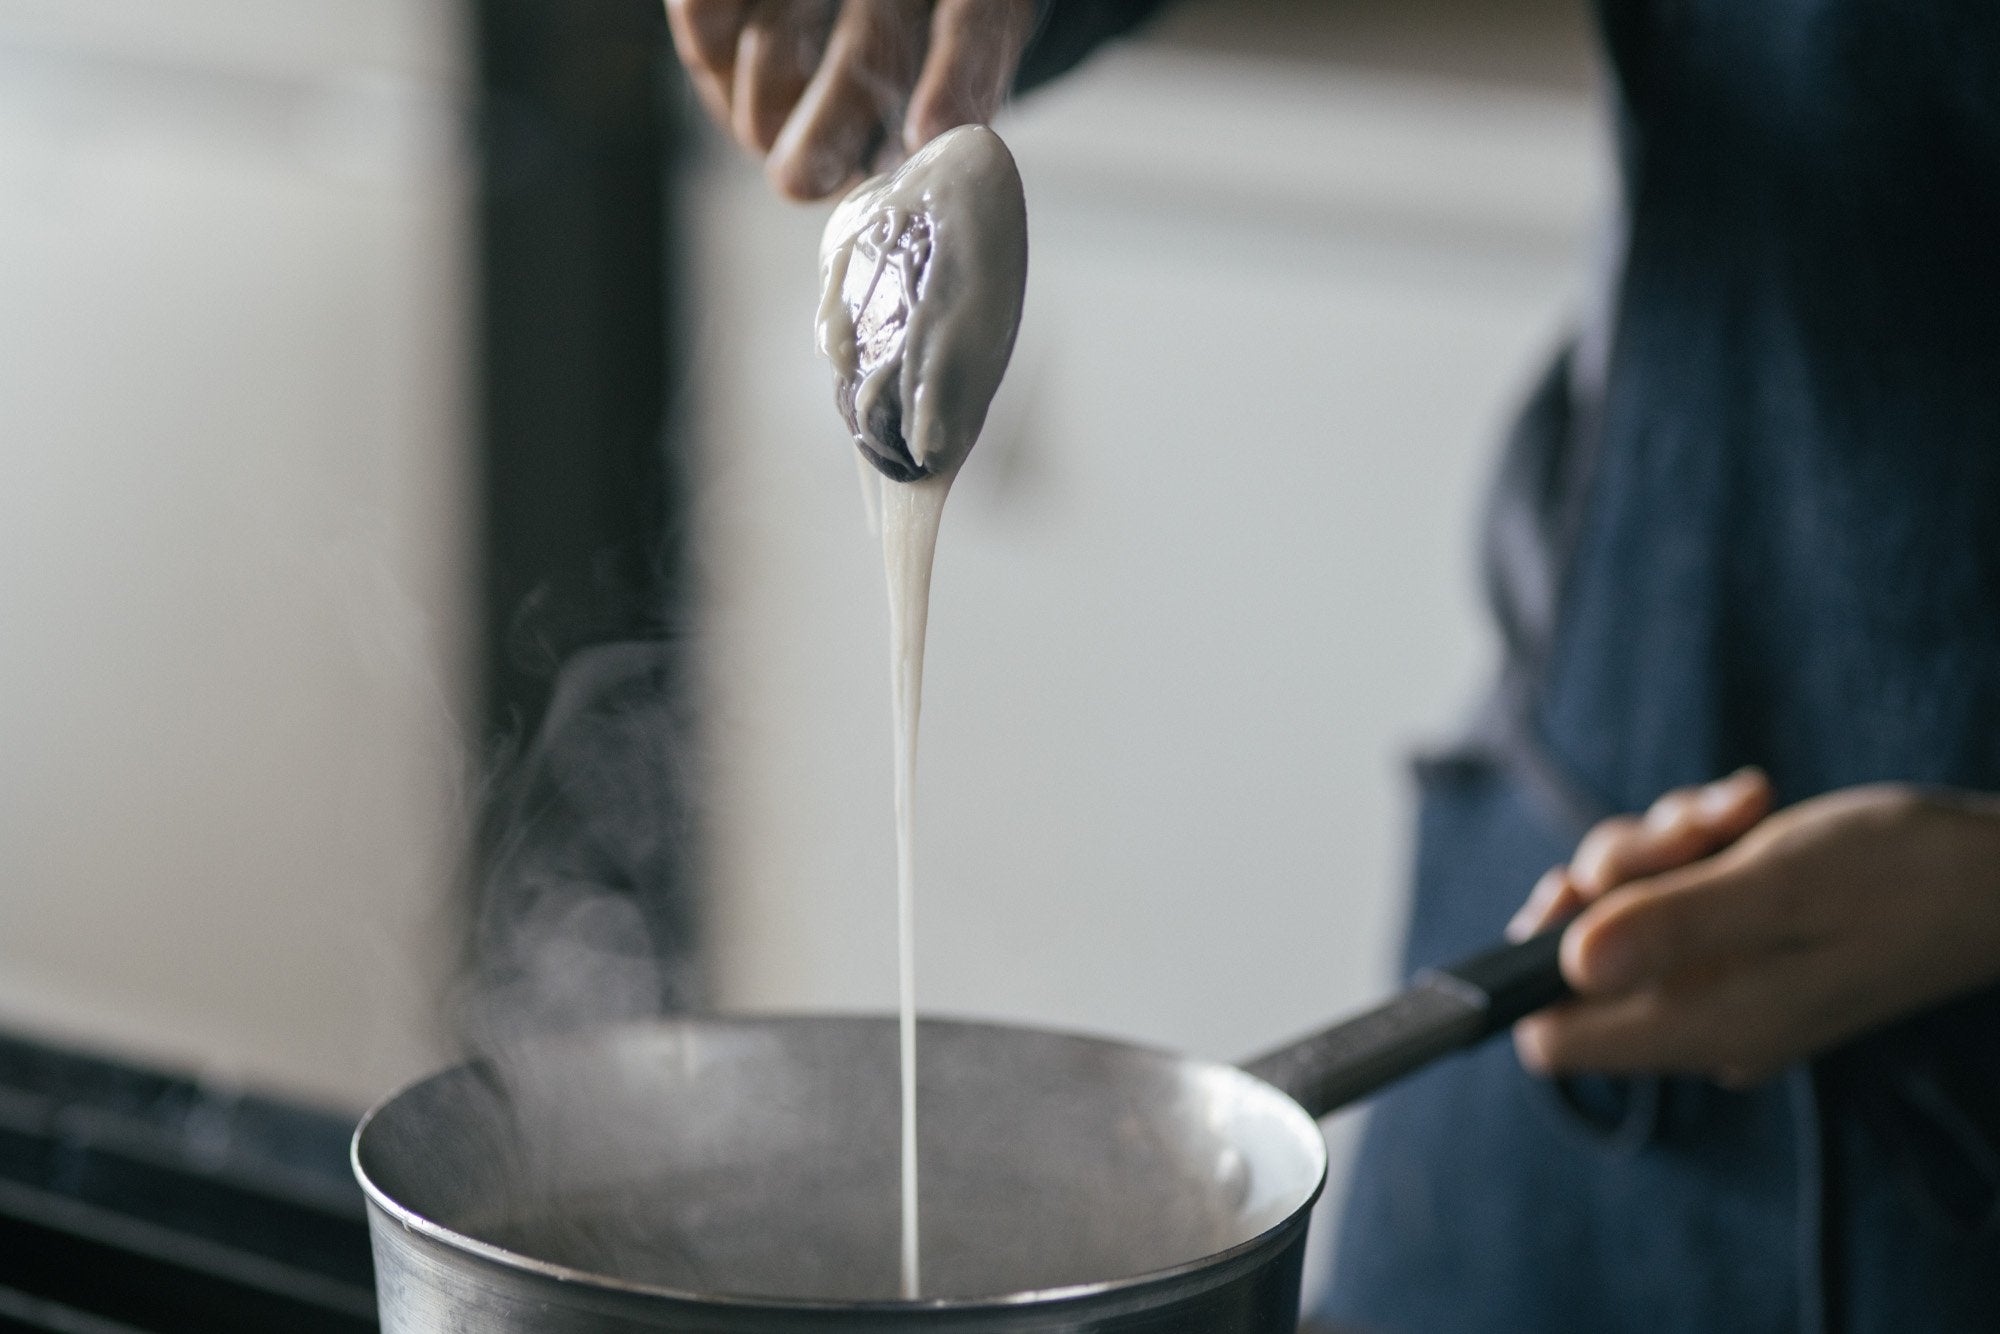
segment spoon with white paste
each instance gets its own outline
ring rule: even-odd
[[[922,1295],[919,1247],[914,932],[914,783],[930,578],[942,506],[958,468],[976,440],[1011,353],[1022,307],[1027,254],[1025,205],[1019,176],[1005,144],[987,128],[967,125],[936,138],[893,174],[866,181],[836,207],[822,239],[818,347],[835,369],[835,401],[863,458],[883,475],[864,475],[864,488],[877,501],[889,595],[895,739],[901,1107],[901,1293],[912,1300]]]
[[[903,482],[956,470],[978,434],[1009,359],[1020,317],[1027,264],[1026,214],[1020,179],[1010,153],[996,134],[982,126],[963,126],[939,136],[893,173],[866,181],[845,198],[830,217],[821,243],[821,302],[817,325],[818,350],[834,365],[836,404],[865,458],[890,478]]]

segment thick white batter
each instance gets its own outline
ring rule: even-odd
[[[1026,273],[1026,215],[1019,177],[1005,144],[986,128],[968,125],[938,137],[893,174],[866,181],[836,207],[822,239],[818,347],[835,367],[835,396],[863,457],[882,474],[863,478],[880,488],[879,515],[890,606],[897,843],[902,1122],[902,1293],[912,1299],[921,1292],[918,1199],[914,953],[914,783],[930,581],[942,509],[952,481],[976,439],[1007,364],[1018,326]]]
[[[985,127],[965,126],[940,135],[893,174],[867,180],[835,207],[821,242],[821,301],[816,328],[818,349],[834,365],[836,396],[864,455],[890,476],[953,473],[971,448],[1008,363],[1019,319],[1027,256],[1026,217],[1019,176],[1005,144]],[[902,447],[883,437],[890,423],[900,432]]]

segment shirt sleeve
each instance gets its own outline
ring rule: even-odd
[[[1072,69],[1102,42],[1126,33],[1164,7],[1164,0],[1038,0],[1037,29],[1024,54],[1016,81],[1016,91],[1027,91]]]

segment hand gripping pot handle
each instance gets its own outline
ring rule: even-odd
[[[1494,947],[1448,966],[1419,973],[1407,989],[1377,1007],[1243,1063],[1243,1069],[1288,1093],[1316,1118],[1326,1116],[1446,1054],[1474,1045],[1532,1013],[1571,995],[1560,969],[1560,925],[1520,943]]]

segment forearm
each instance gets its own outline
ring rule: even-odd
[[[1904,884],[1889,906],[1894,919],[1911,923],[1924,939],[1914,945],[1928,964],[1929,977],[1911,978],[1911,1010],[1948,1000],[2000,981],[2000,795],[1960,790],[1911,789],[1907,809],[1886,811],[1887,836],[1900,839]],[[1896,933],[1898,920],[1891,920],[1884,929]],[[1918,896],[1936,899],[1936,910]]]
[[[1827,1108],[1862,1125],[1908,1193],[1936,1223],[1964,1235],[1991,1235],[2000,1225],[2000,796],[1960,791],[1923,791],[1914,795],[1925,815],[1909,848],[1907,895],[1941,894],[1955,907],[1937,916],[1938,947],[1922,998],[1894,1018],[1826,1054],[1816,1063]]]

